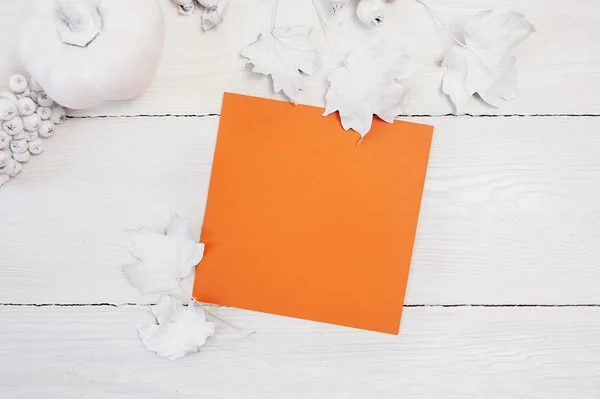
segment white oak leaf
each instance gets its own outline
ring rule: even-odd
[[[395,117],[405,111],[405,101],[409,90],[395,80],[407,78],[414,68],[409,56],[400,49],[387,46],[384,41],[379,41],[368,46],[354,50],[348,58],[345,66],[337,69],[328,77],[330,87],[326,95],[326,107],[324,117],[339,110],[342,125],[345,130],[352,129],[360,133],[363,138],[371,128],[373,115],[377,115],[381,119],[389,123],[393,122]]]
[[[527,20],[524,15],[514,12],[492,10],[479,13],[470,18],[465,25],[462,34],[464,45],[455,45],[446,53],[442,65],[446,68],[442,85],[442,91],[449,96],[456,108],[457,112],[465,105],[473,94],[477,93],[488,104],[497,107],[516,96],[516,84],[517,80],[516,59],[510,55],[515,47],[536,30]]]
[[[130,283],[137,288],[144,294],[153,293],[164,293],[180,289],[182,281],[189,280],[193,274],[196,266],[203,258],[204,250],[204,244],[197,242],[189,233],[187,224],[179,215],[174,215],[172,218],[165,234],[156,232],[143,228],[139,230],[130,232],[133,244],[129,252],[138,259],[137,263],[125,266],[123,270]]]
[[[253,72],[271,76],[275,92],[282,91],[291,101],[296,102],[296,97],[302,85],[302,76],[300,72],[309,75],[314,74],[319,67],[319,53],[311,47],[309,43],[310,29],[302,26],[294,26],[296,27],[276,28],[271,32],[261,33],[256,41],[241,51],[241,55],[249,60],[249,63],[253,64]]]
[[[193,302],[185,308],[179,300],[169,296],[163,296],[156,305],[151,308],[157,324],[150,324],[143,327],[138,330],[141,341],[147,349],[156,353],[160,356],[173,360],[180,358],[191,352],[197,352],[215,332],[215,323],[207,322],[205,314],[200,304]]]

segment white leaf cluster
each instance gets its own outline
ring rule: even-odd
[[[441,90],[449,96],[458,112],[475,93],[493,107],[516,96],[516,60],[511,54],[512,50],[535,30],[522,14],[492,10],[476,14],[466,23],[460,39],[453,35],[457,44],[446,53],[443,63],[445,71]],[[325,100],[326,106],[325,116],[338,111],[344,130],[352,129],[360,133],[362,139],[371,129],[373,115],[389,123],[405,111],[405,104],[408,90],[397,81],[408,78],[415,69],[410,57],[400,49],[388,46],[380,35],[370,45],[355,48],[345,60],[345,65],[333,71],[327,78],[330,84]],[[253,66],[253,72],[271,76],[275,92],[283,92],[294,104],[302,87],[302,74],[311,75],[319,68],[319,55],[309,44],[310,29],[302,26],[275,28],[261,34],[255,42],[240,52]],[[370,25],[380,24],[379,10],[383,0],[359,0],[357,11],[360,15],[374,19]],[[334,13],[345,6],[346,0],[330,0]],[[315,10],[326,34],[328,30],[315,5]],[[418,0],[433,15],[423,1]]]
[[[16,74],[9,78],[9,91],[0,92],[0,187],[9,180],[19,174],[23,169],[23,164],[29,161],[32,155],[40,155],[43,151],[43,139],[53,137],[57,125],[62,124],[66,117],[66,111],[60,106],[55,104],[43,90],[37,82],[22,75]]]
[[[187,223],[178,215],[174,214],[164,234],[144,228],[129,232],[132,240],[131,255],[137,259],[135,263],[124,266],[123,271],[129,282],[143,294],[160,294],[160,301],[151,309],[156,321],[139,329],[139,335],[145,347],[161,356],[171,359],[177,359],[190,352],[197,352],[210,336],[214,334],[215,324],[207,321],[201,305],[190,299],[196,265],[202,260],[204,252],[204,244],[197,242],[189,233]],[[188,303],[187,308],[183,306],[181,299]]]

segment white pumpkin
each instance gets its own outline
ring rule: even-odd
[[[154,79],[164,44],[165,32],[164,14],[157,0],[34,0],[17,37],[17,53],[25,69],[56,102],[68,108],[79,109],[95,107],[107,101],[132,99],[144,92]]]

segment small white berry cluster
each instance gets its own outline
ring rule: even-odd
[[[194,13],[199,4],[202,8],[202,12],[201,21],[204,31],[211,29],[220,24],[223,20],[223,15],[228,4],[227,0],[172,0],[179,5],[178,9],[180,14],[186,15],[190,15]]]
[[[9,91],[0,92],[0,120],[2,129],[0,131],[0,187],[23,170],[22,164],[27,162],[31,155],[37,155],[43,153],[43,142],[41,138],[48,138],[53,136],[55,131],[55,125],[60,124],[66,119],[66,111],[54,102],[43,90],[35,80],[29,79],[22,75],[17,74],[10,77],[9,82]]]
[[[385,16],[384,2],[391,2],[396,0],[359,0],[357,5],[356,12],[358,19],[366,25],[373,26],[377,26],[383,23]],[[346,4],[350,2],[350,0],[330,0],[333,13],[335,13],[344,8]]]

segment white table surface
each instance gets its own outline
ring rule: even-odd
[[[203,34],[198,16],[180,17],[169,0],[161,0],[167,17],[167,41],[158,77],[145,95],[132,102],[110,104],[73,115],[47,144],[46,152],[26,165],[24,173],[0,189],[0,397],[6,398],[469,398],[591,398],[600,398],[600,38],[600,3],[596,0],[429,0],[431,6],[453,30],[477,11],[494,8],[524,12],[539,31],[518,48],[519,97],[499,110],[472,99],[464,115],[452,117],[449,102],[440,92],[441,59],[448,42],[419,4],[406,0],[389,5],[385,33],[390,41],[404,45],[423,65],[406,83],[411,89],[412,120],[436,125],[400,336],[392,336],[227,308],[211,308],[222,319],[256,333],[247,339],[223,325],[201,353],[172,362],[146,351],[138,341],[135,329],[151,320],[147,305],[156,298],[143,297],[125,281],[119,267],[129,261],[126,228],[163,227],[174,210],[189,220],[194,234],[200,234],[223,90],[278,99],[267,77],[251,74],[238,52],[270,24],[272,0],[233,0],[222,27]],[[278,25],[305,24],[314,27],[312,41],[323,54],[323,68],[314,76],[306,78],[299,102],[324,106],[325,77],[338,63],[308,0],[281,0]],[[10,50],[13,27],[27,2],[5,0],[0,6],[0,82],[20,69]],[[338,16],[326,16],[338,47],[346,52],[373,34],[358,24],[350,10]]]

